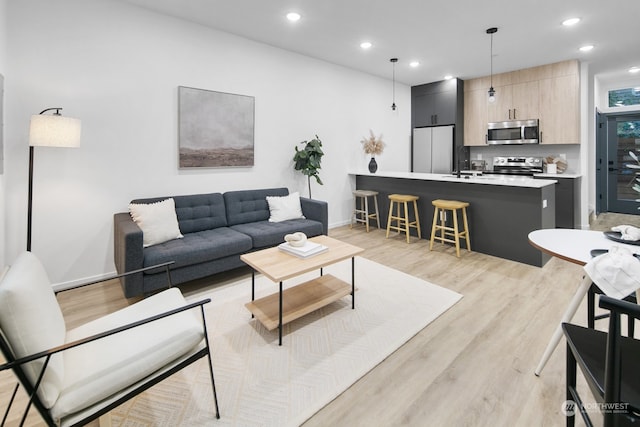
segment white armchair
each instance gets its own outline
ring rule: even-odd
[[[83,425],[105,414],[122,403],[206,355],[209,365],[216,417],[219,413],[204,311],[208,299],[188,304],[178,288],[170,288],[125,308],[71,330],[66,329],[63,317],[46,273],[38,258],[30,252],[23,252],[0,281],[0,348],[7,362],[0,366],[0,371],[11,368],[31,399],[24,413],[23,422],[32,403],[49,426]]]

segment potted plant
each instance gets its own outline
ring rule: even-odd
[[[318,184],[323,185],[319,175],[319,171],[321,168],[321,159],[324,154],[322,150],[322,142],[316,134],[315,138],[309,141],[303,141],[299,144],[304,146],[301,150],[295,145],[294,163],[294,169],[299,171],[308,177],[309,198],[311,198],[311,188],[310,181],[311,177],[315,178]]]
[[[370,173],[375,173],[377,170],[377,164],[375,160],[375,156],[382,154],[385,144],[382,139],[382,134],[378,137],[375,136],[372,130],[370,130],[370,136],[364,138],[360,141],[363,147],[364,153],[371,155],[371,159],[368,166]]]

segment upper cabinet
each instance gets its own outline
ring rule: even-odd
[[[468,80],[464,82],[465,146],[486,145],[486,128],[488,122],[515,120],[540,119],[541,144],[579,144],[579,65],[577,60],[568,61],[500,74],[493,76],[493,86],[496,92],[496,99],[494,103],[488,103],[488,90],[492,83],[490,77]]]
[[[562,63],[552,64],[547,77],[540,81],[540,134],[543,144],[580,144],[580,102],[579,79],[579,65],[577,61],[568,61]]]
[[[461,117],[460,111],[463,100],[462,95],[462,82],[457,79],[453,79],[430,83],[411,87],[412,105],[412,128],[419,127],[445,125],[454,125]]]

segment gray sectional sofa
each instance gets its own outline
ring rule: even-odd
[[[266,196],[285,196],[289,194],[287,187],[267,189],[236,191],[206,194],[173,196],[133,200],[136,204],[160,202],[170,197],[174,199],[179,228],[184,237],[148,247],[143,247],[143,233],[128,212],[114,214],[114,259],[117,272],[122,273],[169,261],[175,262],[171,267],[171,277],[174,285],[246,265],[240,259],[241,254],[283,243],[285,234],[302,231],[309,237],[328,233],[328,207],[326,202],[301,197],[300,202],[304,218],[275,222],[269,222],[270,212]],[[151,271],[132,275],[120,280],[127,298],[150,293],[166,286],[166,278],[161,271]]]

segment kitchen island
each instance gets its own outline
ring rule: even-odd
[[[546,228],[555,228],[555,188],[556,180],[525,177],[492,175],[458,177],[448,174],[413,173],[407,172],[353,172],[348,175],[355,177],[355,189],[378,191],[381,226],[386,227],[389,205],[388,195],[394,193],[415,195],[420,197],[418,204],[423,238],[429,239],[434,210],[431,202],[435,199],[449,199],[469,202],[469,224],[472,250],[478,252],[541,267],[549,260],[549,256],[538,251],[529,244],[527,236],[531,231]]]

